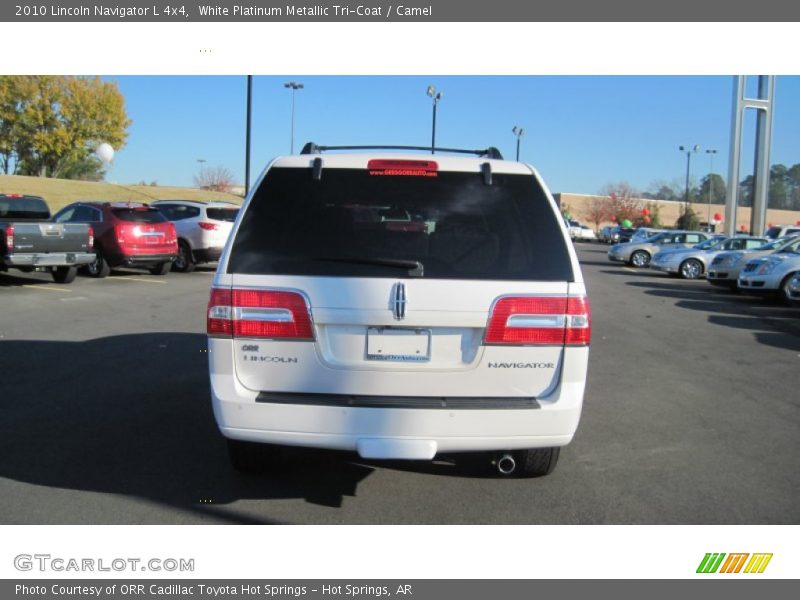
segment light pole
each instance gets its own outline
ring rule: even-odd
[[[714,155],[718,151],[715,149],[706,149],[705,151],[709,156],[710,164],[709,168],[708,191],[708,201],[707,220],[707,224],[710,229],[711,221],[711,201],[713,190],[713,161]]]
[[[517,137],[516,146],[516,161],[519,161],[520,151],[520,146],[521,138],[524,133],[524,129],[516,126],[513,126],[512,133]]]
[[[204,166],[207,161],[208,160],[204,159],[201,158],[196,160],[199,163],[200,167],[199,174],[197,179],[201,184],[201,188],[202,186],[205,173],[204,172],[205,166]]]
[[[431,153],[434,155],[435,151],[436,117],[437,111],[437,106],[442,97],[442,93],[437,91],[434,85],[429,85],[426,92],[428,96],[432,98],[433,105],[432,128],[432,132]]]
[[[687,159],[685,189],[684,214],[684,218],[683,229],[687,228],[688,224],[686,223],[689,206],[689,188],[690,166],[691,154],[700,151],[700,146],[696,144],[690,148],[683,146],[679,146],[679,151],[686,153]]]
[[[295,106],[295,94],[297,90],[304,88],[304,84],[292,81],[291,82],[285,83],[284,87],[292,90],[292,104],[291,123],[290,146],[290,154],[293,154],[294,134]]]

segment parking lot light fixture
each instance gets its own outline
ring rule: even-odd
[[[684,211],[683,210],[684,218],[684,228],[688,227],[686,221],[689,208],[689,188],[690,168],[691,154],[699,152],[700,146],[696,144],[692,147],[684,146],[679,146],[679,151],[686,153],[687,158],[686,171],[685,188]]]
[[[437,106],[442,97],[442,92],[437,91],[436,87],[432,85],[429,85],[426,92],[429,97],[432,98],[433,105],[432,126],[431,154],[435,153],[436,118],[437,112]]]
[[[520,153],[520,148],[521,138],[524,133],[524,129],[520,127],[514,126],[511,132],[517,137],[516,144],[516,161],[519,161]]]
[[[291,122],[290,145],[290,154],[294,153],[293,149],[294,143],[294,133],[295,111],[295,95],[297,90],[304,88],[304,84],[292,81],[290,82],[284,83],[284,87],[292,90],[292,101]]]

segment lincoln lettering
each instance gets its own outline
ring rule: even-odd
[[[283,363],[299,363],[298,359],[295,357],[264,356],[249,355],[245,355],[245,360],[248,360],[252,362],[260,362]]]

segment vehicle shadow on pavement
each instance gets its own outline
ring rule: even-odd
[[[138,497],[195,513],[217,523],[277,523],[227,505],[242,499],[266,500],[296,498],[329,507],[340,507],[345,496],[355,496],[358,484],[375,470],[331,453],[320,453],[299,469],[287,468],[273,475],[241,476],[229,466],[225,444],[217,429],[211,409],[207,368],[205,335],[181,333],[148,333],[115,336],[77,342],[0,340],[0,360],[3,365],[3,392],[0,396],[0,477],[41,486]],[[122,514],[119,520],[104,519],[95,523],[128,522]],[[61,522],[74,522],[68,511]]]
[[[0,272],[0,288],[7,287],[17,287],[27,285],[54,285],[52,277],[48,274],[38,274],[42,276],[46,275],[47,279],[37,278],[36,276],[30,277],[27,276],[23,273],[17,274],[13,274],[6,272]]]
[[[615,264],[620,267],[627,266],[622,263],[614,263],[608,260],[587,260],[583,259],[579,261],[581,266],[585,265],[607,267]]]
[[[643,282],[627,282],[627,285],[644,289],[646,294],[658,297],[676,299],[675,307],[707,313],[708,322],[717,325],[752,331],[755,339],[759,343],[782,349],[800,351],[800,307],[787,306],[765,298],[742,295],[723,289],[714,288],[702,281],[679,281],[675,283]]]

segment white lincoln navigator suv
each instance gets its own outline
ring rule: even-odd
[[[494,148],[461,156],[454,150],[408,153],[406,147],[323,147],[308,143],[300,154],[272,160],[246,199],[219,263],[206,312],[213,411],[235,468],[252,468],[254,458],[286,445],[354,451],[366,459],[430,460],[441,454],[484,452],[503,475],[538,476],[552,472],[561,447],[573,440],[582,408],[591,331],[590,307],[577,258],[554,200],[536,170],[525,164],[504,160]]]

